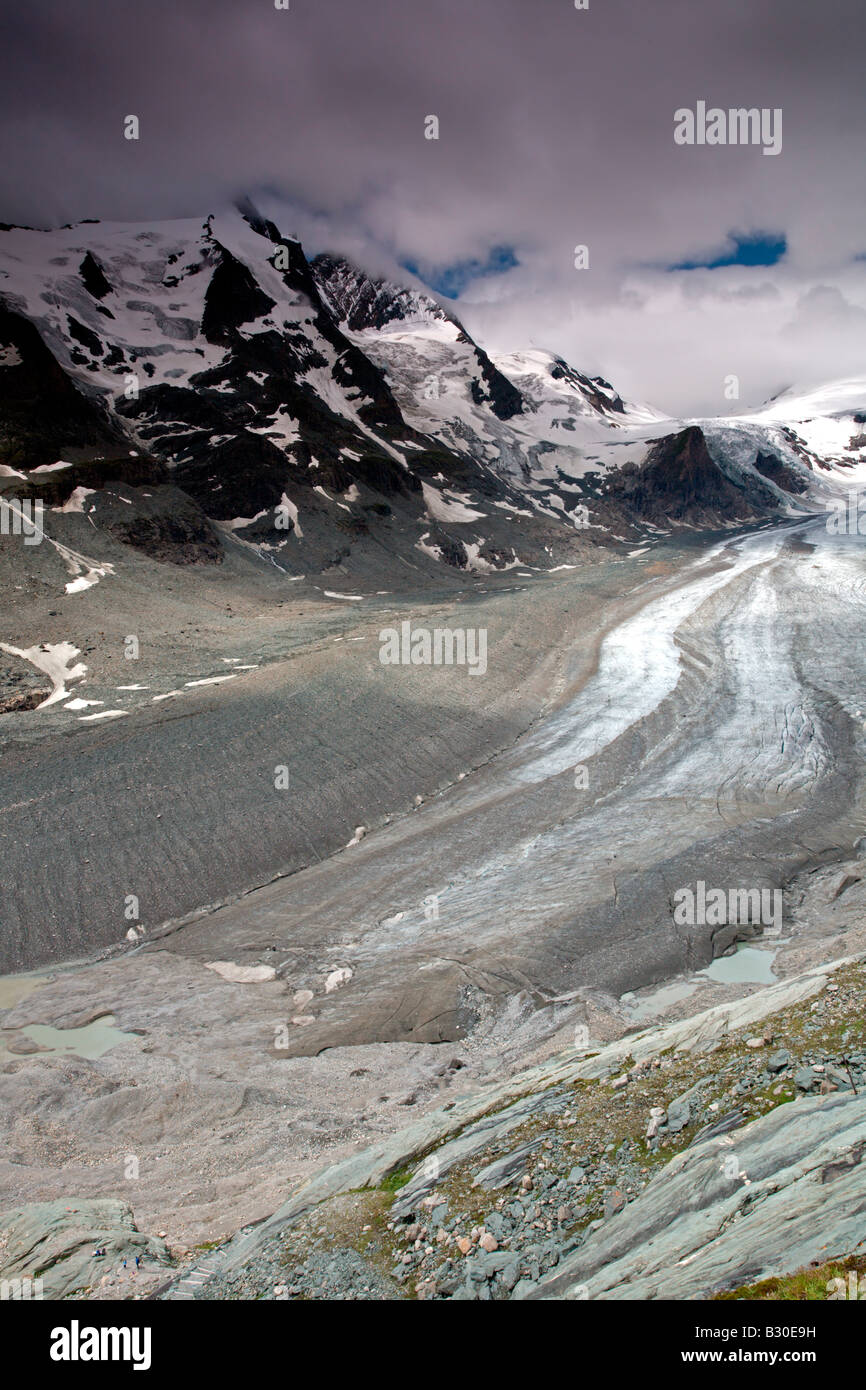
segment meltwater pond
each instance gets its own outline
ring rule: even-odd
[[[774,984],[779,981],[772,968],[776,953],[774,949],[769,950],[747,945],[740,945],[732,955],[716,958],[709,967],[699,973],[719,983],[747,983]]]
[[[25,1055],[73,1055],[90,1060],[99,1058],[120,1042],[138,1038],[139,1034],[124,1032],[115,1026],[114,1014],[107,1014],[80,1028],[59,1028],[54,1026],[35,1024],[12,1030],[6,1030],[5,1036],[0,1036],[0,1061],[5,1061]],[[32,1053],[28,1051],[9,1050],[9,1044],[25,1038],[37,1045]]]

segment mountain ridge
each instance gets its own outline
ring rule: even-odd
[[[11,227],[0,233],[0,489],[12,495],[47,497],[64,507],[79,486],[97,493],[109,478],[132,486],[170,484],[187,498],[181,509],[199,514],[200,558],[213,560],[212,525],[293,575],[380,555],[429,575],[444,568],[489,574],[523,565],[542,569],[591,557],[597,546],[644,541],[660,528],[740,525],[803,508],[816,492],[816,473],[846,470],[866,457],[856,417],[866,418],[866,391],[853,382],[827,386],[735,417],[678,422],[647,406],[627,402],[605,378],[585,375],[556,354],[537,349],[490,355],[437,298],[368,274],[341,257],[322,253],[308,260],[298,239],[284,234],[247,200],[219,215],[146,225],[88,222],[47,232]],[[705,444],[702,495],[683,500],[658,474],[659,440],[677,440],[683,428],[700,431]],[[153,555],[172,559],[171,526],[164,518]],[[811,405],[844,410],[790,424]],[[132,532],[147,540],[153,518],[142,516]],[[184,564],[198,553],[186,537],[177,554]]]

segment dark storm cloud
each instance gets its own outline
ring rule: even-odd
[[[381,270],[403,262],[439,269],[489,258],[492,247],[512,247],[518,266],[468,286],[460,313],[495,346],[547,345],[672,408],[723,409],[721,379],[737,370],[751,398],[791,377],[853,370],[858,314],[817,315],[812,344],[786,342],[783,330],[814,285],[828,286],[855,312],[864,298],[862,162],[866,104],[862,96],[863,10],[861,0],[731,0],[591,0],[585,12],[568,0],[292,0],[286,12],[267,0],[102,0],[98,3],[37,0],[10,17],[0,90],[7,152],[0,171],[0,218],[42,224],[87,217],[143,219],[205,214],[239,193],[272,190],[268,208],[315,245],[347,250]],[[676,147],[673,112],[700,100],[721,107],[783,108],[783,152],[769,159],[756,147]],[[768,229],[787,239],[787,251],[779,266],[691,271],[687,292],[674,277],[641,268],[722,258],[731,241]],[[769,276],[779,295],[759,298],[738,292]],[[140,117],[141,140],[123,140],[123,117]],[[577,243],[590,247],[590,270],[573,269]],[[440,140],[424,140],[424,116],[440,118]]]

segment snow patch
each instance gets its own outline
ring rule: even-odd
[[[427,513],[431,520],[455,523],[464,523],[483,518],[486,514],[468,507],[463,499],[452,493],[451,500],[428,483],[422,482],[422,490]]]
[[[80,654],[80,650],[69,642],[35,645],[27,649],[20,649],[8,644],[0,642],[0,649],[26,660],[49,677],[54,687],[51,694],[35,708],[44,709],[67,698],[69,693],[66,687],[66,682],[82,678],[87,673],[87,666],[83,663],[71,664],[74,658]]]
[[[75,488],[62,506],[52,508],[54,512],[69,513],[78,513],[85,514],[84,502],[87,497],[95,494],[95,489],[80,486]]]
[[[289,517],[293,523],[294,533],[299,539],[303,539],[303,532],[299,523],[298,508],[296,504],[290,500],[284,491],[281,496],[281,501],[280,505],[285,509]]]
[[[235,672],[227,674],[205,678],[197,679],[185,682],[185,687],[191,687],[206,686],[224,682],[235,678]]]

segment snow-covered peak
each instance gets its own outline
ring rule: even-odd
[[[580,371],[556,353],[532,347],[492,356],[437,299],[418,288],[376,278],[345,260],[322,255],[309,263],[300,244],[246,202],[208,217],[148,224],[84,223],[51,231],[0,230],[0,424],[0,464],[16,485],[73,451],[78,470],[63,484],[45,474],[34,482],[63,508],[78,488],[93,491],[101,476],[89,466],[122,457],[129,486],[166,477],[210,518],[241,537],[295,562],[331,564],[336,554],[383,544],[454,565],[511,567],[518,529],[526,554],[552,556],[552,548],[626,533],[670,515],[701,525],[812,504],[819,494],[866,471],[866,378],[788,390],[759,410],[717,420],[678,423],[650,407],[626,401],[608,380]],[[697,458],[704,495],[688,519],[675,495]],[[287,510],[292,523],[274,539],[277,509]]]
[[[590,377],[574,368],[559,355],[542,349],[525,349],[506,354],[494,355],[493,360],[499,371],[516,385],[533,410],[543,410],[545,406],[565,407],[569,415],[590,417],[595,420],[607,416],[611,423],[630,424],[650,423],[668,418],[651,407],[635,403],[626,403],[612,385],[601,377]]]
[[[286,299],[286,287],[279,272],[269,262],[275,249],[270,239],[253,230],[239,211],[231,209],[215,217],[144,223],[84,223],[49,231],[14,228],[0,234],[0,291],[10,308],[32,320],[64,367],[87,386],[115,395],[123,387],[124,377],[138,361],[144,365],[148,381],[177,384],[221,361],[223,350],[197,341],[214,272],[228,254],[248,269],[266,299]]]
[[[421,291],[404,287],[384,279],[375,279],[344,259],[320,253],[310,264],[321,294],[338,320],[352,332],[380,331],[395,327],[420,329],[433,324],[439,333],[453,340],[461,334],[460,326],[435,299]]]
[[[751,417],[769,421],[805,421],[817,416],[847,415],[866,412],[866,376],[859,376],[808,386],[797,385],[789,387],[755,410],[748,412]]]
[[[796,385],[787,388],[759,407],[715,422],[719,431],[745,440],[761,431],[780,455],[792,453],[813,470],[826,474],[837,474],[844,481],[849,481],[866,463],[866,377],[850,377],[818,384]]]

